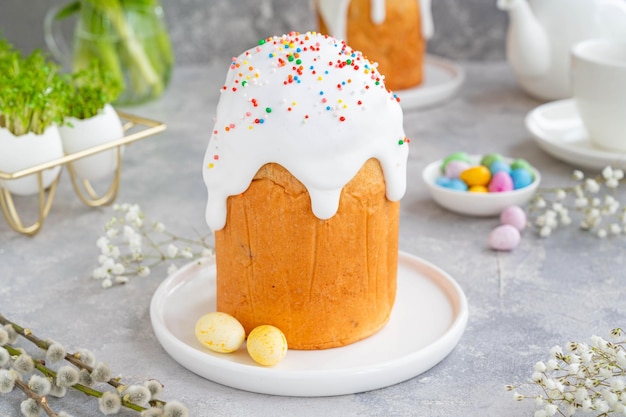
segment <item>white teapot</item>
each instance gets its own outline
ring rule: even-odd
[[[507,59],[519,83],[528,94],[541,100],[555,100],[571,97],[569,72],[570,62],[570,48],[576,43],[585,39],[599,37],[616,38],[626,40],[626,0],[498,0],[498,8],[509,12],[509,24],[507,38]]]

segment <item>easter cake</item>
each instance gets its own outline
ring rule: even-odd
[[[378,63],[380,72],[384,74],[387,87],[395,91],[416,87],[423,82],[424,76],[423,72],[427,38],[431,36],[432,28],[432,19],[430,13],[430,0],[315,0],[314,4],[320,31],[345,41],[353,48],[361,51],[365,56]]]
[[[317,33],[292,33],[261,40],[258,45],[232,60],[218,103],[214,127],[205,155],[203,175],[208,192],[206,219],[215,236],[217,310],[234,316],[248,332],[260,325],[273,325],[283,331],[290,348],[313,350],[344,346],[372,335],[388,322],[395,298],[398,248],[399,202],[405,191],[408,142],[403,129],[403,115],[397,99],[385,86],[382,76],[371,62],[340,40]]]

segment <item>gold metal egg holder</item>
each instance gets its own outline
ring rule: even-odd
[[[82,202],[88,206],[93,207],[103,206],[111,204],[115,201],[119,190],[122,164],[122,147],[133,142],[152,136],[165,130],[166,124],[116,110],[123,123],[124,136],[120,139],[99,145],[21,170],[10,173],[0,171],[0,180],[10,180],[36,174],[38,183],[38,199],[39,207],[37,220],[29,225],[25,226],[19,214],[10,191],[0,184],[0,205],[8,224],[13,230],[26,235],[33,236],[40,231],[50,210],[56,189],[62,170],[60,170],[53,182],[46,188],[43,184],[43,172],[58,166],[65,166],[69,173],[74,191]],[[75,161],[116,147],[117,166],[108,189],[99,196],[87,179],[78,178],[72,164]]]

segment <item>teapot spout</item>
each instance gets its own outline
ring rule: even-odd
[[[551,48],[547,33],[532,11],[527,0],[498,0],[497,5],[499,9],[509,12],[509,26],[507,34],[507,59],[513,70],[519,77],[533,77],[540,76],[548,72],[551,66]]]

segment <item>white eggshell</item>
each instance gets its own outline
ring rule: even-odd
[[[526,214],[523,209],[518,206],[509,206],[504,209],[500,215],[500,222],[503,224],[508,224],[513,226],[519,230],[520,232],[524,230],[527,224],[527,218]]]
[[[276,327],[269,325],[262,325],[253,329],[248,336],[246,344],[248,352],[254,361],[265,366],[271,366],[276,364],[284,358],[287,352],[288,348],[286,337],[281,330]]]
[[[196,323],[195,332],[196,338],[206,347],[216,352],[225,353],[229,353],[238,349],[242,345],[245,338],[245,331],[242,325],[235,318],[228,314],[221,312],[212,312],[201,317]]]
[[[56,125],[51,125],[40,135],[29,133],[19,136],[14,136],[7,128],[0,128],[0,172],[12,173],[63,157],[63,149],[59,131]],[[0,186],[17,195],[31,195],[39,192],[37,175],[33,174],[16,179],[0,181]],[[42,172],[43,186],[45,189],[52,184],[59,174],[62,167],[58,165]]]
[[[121,139],[124,135],[123,125],[116,111],[111,105],[107,104],[99,114],[91,118],[82,120],[69,117],[68,121],[71,125],[64,125],[59,128],[65,152],[71,154],[116,140]],[[113,172],[117,167],[117,152],[115,148],[76,160],[72,164],[79,177],[83,179],[94,180],[101,178]]]
[[[491,249],[502,251],[509,251],[517,247],[521,239],[520,231],[515,227],[509,224],[505,224],[499,226],[492,230],[488,237],[488,242]]]

